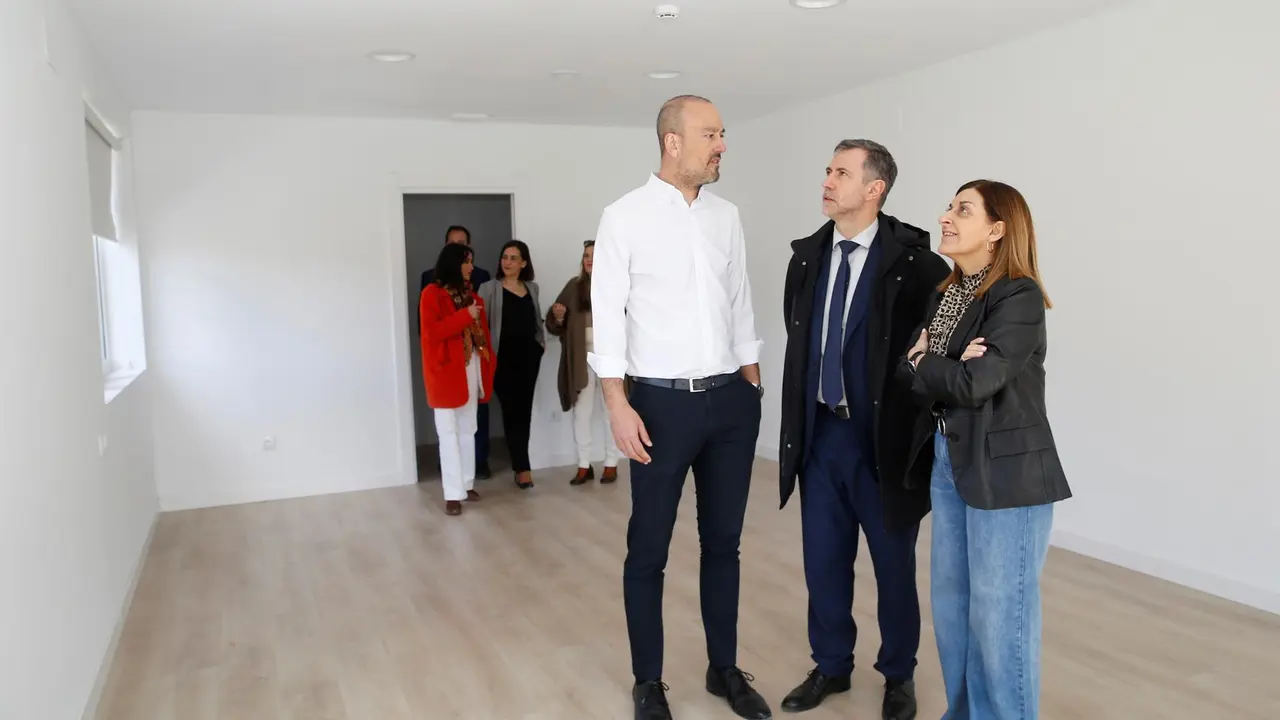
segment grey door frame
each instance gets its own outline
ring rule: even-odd
[[[414,340],[408,331],[410,314],[408,303],[406,240],[404,209],[405,195],[491,195],[508,197],[511,207],[512,237],[520,237],[517,229],[518,215],[515,189],[509,186],[442,186],[416,182],[412,176],[393,174],[389,193],[390,241],[390,271],[389,286],[393,333],[392,341],[393,363],[395,370],[397,424],[400,448],[398,468],[395,472],[401,484],[416,485],[418,481],[417,455],[412,375],[417,370],[412,367],[410,342]]]

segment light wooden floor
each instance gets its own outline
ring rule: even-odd
[[[104,720],[464,718],[486,720],[631,718],[629,660],[620,587],[630,489],[624,471],[617,485],[569,488],[567,471],[539,471],[535,490],[521,492],[505,477],[477,484],[485,499],[456,518],[443,515],[438,484],[162,515],[97,717]],[[1043,718],[1054,720],[1279,718],[1280,712],[1280,619],[1057,549],[1050,554],[1045,582]],[[809,669],[797,507],[777,511],[775,464],[759,460],[743,545],[740,664],[774,706]],[[691,481],[681,508],[666,584],[666,676],[676,720],[735,717],[701,688],[706,656],[698,612],[696,532]],[[880,679],[871,668],[877,645],[874,584],[864,549],[859,560],[855,611],[861,630],[853,692],[830,699],[803,718],[879,718]],[[922,720],[937,720],[943,711],[939,671],[927,613],[928,530],[921,537],[920,580],[927,618],[917,677]]]

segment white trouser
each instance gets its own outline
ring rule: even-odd
[[[616,467],[620,454],[612,435],[608,412],[603,406],[603,396],[599,379],[592,369],[587,367],[587,383],[579,395],[573,408],[574,436],[577,447],[579,468],[586,468],[590,465],[592,446],[592,420],[598,410],[604,426],[605,467]],[[596,407],[598,398],[602,407]]]
[[[478,354],[474,354],[466,370],[468,400],[462,407],[451,409],[434,409],[434,416],[439,442],[443,492],[446,501],[461,501],[466,499],[467,491],[473,489],[475,476],[475,436],[477,429],[477,404],[480,393],[480,360]]]

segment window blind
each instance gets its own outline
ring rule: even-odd
[[[112,240],[117,240],[117,232],[112,208],[113,178],[113,151],[111,146],[87,120],[85,128],[92,213],[92,228],[95,235]]]

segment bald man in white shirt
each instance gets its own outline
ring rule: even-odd
[[[694,475],[701,547],[701,608],[709,658],[705,689],[724,699],[739,717],[761,720],[772,716],[767,704],[736,665],[739,570],[738,554],[760,421],[762,392],[758,363],[762,343],[756,334],[742,228],[737,207],[702,187],[719,179],[720,159],[725,150],[724,131],[717,109],[704,97],[682,96],[668,100],[658,115],[661,167],[646,183],[605,208],[597,234],[591,298],[594,321],[594,349],[587,360],[602,382],[617,447],[630,458],[632,511],[627,534],[628,552],[624,567],[624,596],[635,683],[633,694],[636,720],[669,720],[671,716],[662,679],[663,645],[662,603],[664,571],[682,489],[691,467]],[[630,398],[623,389],[624,375],[633,379]]]

